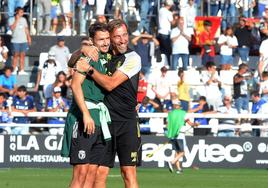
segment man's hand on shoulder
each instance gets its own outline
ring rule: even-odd
[[[91,65],[90,67],[88,60],[85,58],[81,57],[77,62],[74,68],[74,70],[78,71],[79,72],[85,72],[87,73],[90,69]]]
[[[97,47],[93,46],[85,46],[84,44],[81,48],[81,52],[86,56],[93,60],[93,61],[97,62],[99,57],[99,51]]]

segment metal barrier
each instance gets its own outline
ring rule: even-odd
[[[268,119],[268,118],[267,114],[232,114],[212,113],[205,114],[197,113],[188,113],[187,116],[189,118],[200,118],[221,119]],[[67,112],[30,112],[27,117],[61,117],[63,118],[67,116]],[[0,123],[0,126],[9,126],[14,127],[18,126],[35,127],[62,127],[65,125],[63,124],[27,124],[7,123]],[[166,118],[168,114],[166,113],[139,113],[139,118]],[[22,113],[18,112],[13,112],[12,111],[11,116],[16,117],[24,117],[26,116]],[[267,126],[253,125],[252,124],[251,128],[261,129],[262,128],[268,128]],[[197,127],[200,128],[211,128],[216,126],[206,125],[201,125]],[[241,128],[238,126],[233,126],[232,125],[229,127]]]

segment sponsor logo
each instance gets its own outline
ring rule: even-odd
[[[79,150],[78,154],[78,158],[81,160],[85,159],[86,155],[85,151],[83,150]]]
[[[263,153],[268,152],[268,144],[264,143],[259,143],[257,148],[259,149],[257,150],[261,153]]]
[[[29,137],[18,135],[20,136],[16,136],[12,135],[11,137],[10,135],[10,143],[9,148],[13,151],[27,151],[32,150],[39,151],[41,145],[39,146],[38,140],[36,136],[29,136]],[[54,135],[50,135],[52,136],[47,136],[44,141],[45,142],[40,144],[44,144],[45,148],[50,151],[62,150],[61,149],[63,137],[58,141],[58,136]]]
[[[246,142],[243,144],[243,148],[245,152],[250,152],[251,151],[253,147],[251,142]]]
[[[201,161],[199,162],[204,162],[219,163],[225,161],[232,163],[238,163],[242,161],[244,157],[244,152],[250,152],[252,149],[252,142],[246,142],[241,145],[237,144],[229,144],[225,146],[221,144],[206,144],[204,139],[200,139],[196,145],[195,143],[190,151],[188,147],[185,148],[185,159],[183,163],[182,162],[183,167],[188,167],[192,166],[194,159]],[[159,143],[159,145],[151,143],[147,143],[143,145],[143,158],[145,162],[150,162],[154,161],[157,162],[159,167],[165,167],[165,161],[169,161],[173,159],[175,154],[175,150],[172,150],[172,145],[168,144],[160,149],[154,156],[150,158],[146,157],[146,155],[151,153],[159,148],[164,145]]]

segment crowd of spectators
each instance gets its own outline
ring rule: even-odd
[[[40,59],[38,69],[36,82],[34,88],[30,89],[32,91],[27,91],[27,87],[24,85],[17,86],[17,77],[20,76],[28,76],[14,70],[14,64],[9,64],[5,62],[8,50],[6,46],[2,45],[2,50],[3,66],[1,70],[0,81],[0,104],[1,108],[0,113],[0,123],[9,123],[26,124],[36,122],[41,122],[51,124],[64,124],[64,118],[53,117],[49,118],[40,118],[28,117],[28,113],[37,111],[46,112],[64,112],[68,111],[70,103],[72,99],[72,93],[70,87],[72,75],[72,71],[68,69],[67,64],[70,53],[68,47],[65,46],[64,38],[61,36],[57,36],[57,44],[51,47],[48,52],[46,57]],[[28,134],[34,131],[38,131],[38,129],[31,129],[27,126],[18,126],[14,127],[6,126],[1,126],[0,129],[1,133],[18,134]],[[63,134],[63,128],[50,128],[45,131],[51,134]],[[12,116],[12,112],[19,112],[23,114],[23,116],[15,117]],[[16,52],[14,50],[13,55],[13,61]],[[4,41],[2,41],[3,45]]]
[[[172,108],[172,101],[178,98],[182,109],[191,113],[268,113],[268,58],[265,50],[268,43],[268,2],[250,0],[246,5],[237,4],[233,1],[214,0],[209,2],[196,0],[165,0],[161,1],[149,0],[134,1],[120,0],[107,0],[99,1],[81,0],[74,3],[80,7],[82,18],[78,29],[80,35],[86,35],[87,25],[95,21],[106,22],[112,18],[130,19],[125,13],[129,11],[131,7],[135,7],[139,12],[140,19],[132,34],[132,44],[137,52],[142,58],[142,69],[140,75],[138,93],[139,113],[155,112],[169,112]],[[63,36],[68,36],[74,34],[72,27],[73,15],[71,11],[72,4],[70,0],[38,1],[40,19],[37,23],[37,33],[44,35],[58,35],[56,44],[49,49],[47,57],[40,59],[39,63],[37,79],[33,89],[30,93],[25,85],[17,86],[16,76],[27,74],[24,69],[24,60],[26,51],[31,45],[30,27],[24,16],[23,1],[8,1],[7,4],[9,12],[9,17],[6,27],[7,32],[12,35],[12,49],[6,47],[2,37],[0,39],[0,66],[2,74],[0,78],[0,94],[1,122],[27,123],[41,120],[27,117],[27,113],[35,111],[66,112],[72,99],[70,84],[72,77],[72,70],[68,69],[67,64],[70,54],[70,50],[65,44]],[[199,42],[195,44],[201,48],[200,54],[202,69],[196,71],[203,89],[197,96],[193,96],[193,89],[189,83],[189,71],[193,69],[189,61],[195,34],[195,16],[205,15],[222,16],[220,27],[221,32],[217,37],[212,34],[213,22],[208,19],[203,22],[203,30],[199,35]],[[201,128],[194,131],[194,135],[211,135],[226,136],[245,135],[263,136],[267,135],[267,130],[257,129],[241,129],[224,125],[247,125],[248,120],[237,122],[232,119],[225,119],[218,122],[220,127],[217,131]],[[248,67],[250,51],[257,50],[259,54],[259,63],[256,67],[255,78]],[[32,132],[28,128],[20,127],[0,127],[1,132],[17,134]],[[231,93],[224,85],[222,78],[222,71],[236,71],[232,76]],[[159,74],[152,79],[152,60],[165,64],[158,70]],[[56,124],[63,123],[65,119],[53,117],[42,120],[46,123]],[[202,125],[209,125],[210,119],[206,118],[197,118],[194,120]],[[62,129],[55,129],[51,128],[47,130],[50,134],[62,134]],[[12,51],[12,66],[6,64],[9,50]],[[11,112],[22,112],[26,117],[10,117]],[[250,123],[256,125],[266,125],[266,121],[255,120]],[[237,70],[234,66],[234,56],[238,56],[240,60]],[[58,31],[58,20],[62,16],[62,30]],[[140,123],[149,124],[151,119],[144,118]],[[220,61],[216,62],[215,54],[220,54]],[[255,82],[253,86],[249,87],[251,82]],[[252,101],[252,107],[248,104]],[[159,1],[161,7],[157,6]]]

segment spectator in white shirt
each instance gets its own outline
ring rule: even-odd
[[[171,9],[174,3],[173,0],[165,0],[164,7],[160,8],[158,16],[159,25],[158,26],[158,36],[157,38],[160,43],[160,48],[161,54],[165,54],[165,55],[167,59],[168,65],[170,65],[171,45],[170,36],[171,29],[171,26],[175,24],[176,20],[174,19],[173,18],[173,14],[171,11]]]
[[[172,42],[172,55],[171,70],[176,70],[178,66],[178,62],[180,58],[181,58],[183,65],[183,70],[187,70],[187,66],[189,65],[189,43],[191,40],[191,35],[189,35],[190,30],[186,28],[184,23],[184,19],[185,18],[181,17],[177,20],[177,27],[176,27],[172,29],[170,37]]]
[[[211,106],[213,106],[213,109],[216,110],[221,104],[222,106],[222,94],[219,88],[220,88],[221,84],[218,73],[216,69],[217,68],[214,62],[207,62],[206,69],[207,67],[207,71],[203,71],[202,74],[202,82],[204,83],[206,92],[207,103]]]
[[[55,60],[55,53],[52,51],[51,50],[48,54],[48,58],[47,60],[43,62],[39,62],[38,72],[37,79],[35,86],[34,91],[39,91],[39,95],[42,101],[44,95],[45,100],[52,97],[52,85],[55,81],[56,80],[56,76],[61,69],[60,63]]]
[[[155,82],[152,85],[152,90],[155,94],[155,100],[159,105],[159,111],[163,111],[162,112],[168,109],[165,109],[165,108],[171,100],[171,87],[172,85],[169,78],[167,74],[168,70],[165,66],[161,68],[161,76],[157,78],[156,78]]]
[[[190,35],[194,34],[195,18],[197,14],[197,5],[194,0],[188,0],[188,2],[185,6],[181,7],[180,12],[180,16],[183,16],[184,18],[185,23],[184,21],[184,23],[186,27],[189,32],[186,33]]]
[[[237,47],[238,46],[238,42],[236,37],[237,36],[233,35],[233,31],[231,27],[227,27],[227,28],[224,32],[224,34],[220,35],[219,40],[218,38],[218,43],[220,47],[221,62],[220,60],[221,68],[223,70],[230,70],[232,65],[233,65],[233,49]]]
[[[220,137],[234,137],[235,135],[235,127],[236,123],[235,119],[221,119],[219,120],[218,135]],[[232,97],[230,96],[225,96],[223,101],[224,105],[217,109],[219,110],[216,110],[220,113],[227,114],[236,114],[238,113],[236,109],[232,105]]]
[[[57,39],[57,44],[51,47],[49,51],[50,52],[54,52],[55,56],[55,60],[59,62],[62,70],[63,71],[68,75],[69,75],[69,70],[67,65],[69,58],[70,53],[69,48],[65,45],[65,41],[63,36],[58,36]]]

